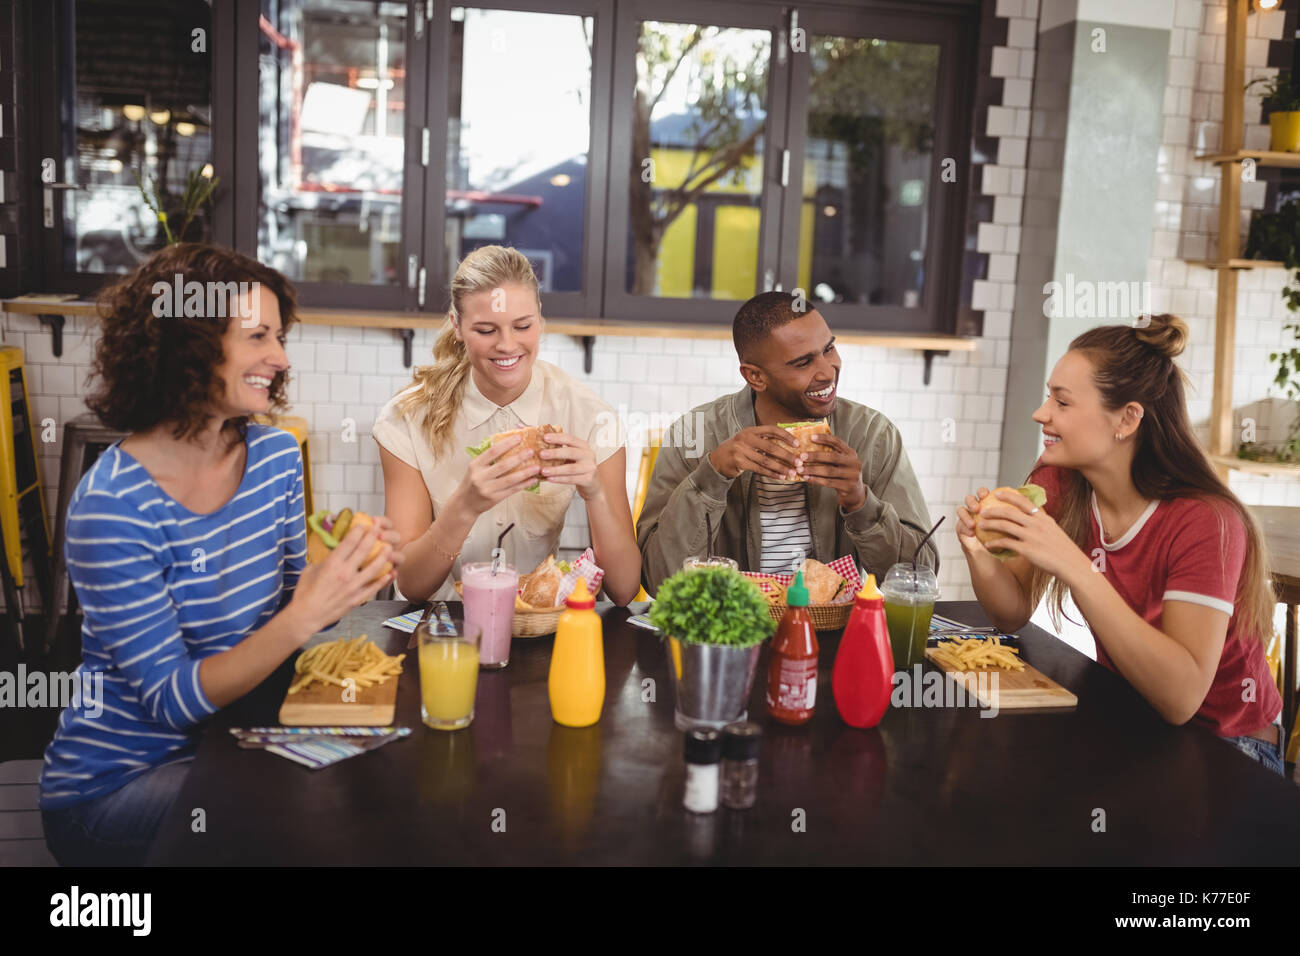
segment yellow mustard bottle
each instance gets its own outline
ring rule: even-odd
[[[605,684],[601,617],[594,611],[594,601],[584,580],[579,579],[572,594],[566,599],[566,610],[561,613],[554,643],[548,678],[548,690],[553,719],[559,724],[572,727],[587,727],[599,721],[603,704]]]

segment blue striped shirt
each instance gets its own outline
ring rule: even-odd
[[[302,458],[295,437],[281,429],[249,424],[245,473],[233,498],[211,514],[194,514],[169,496],[137,461],[116,443],[106,450],[79,483],[67,511],[66,563],[83,611],[81,687],[90,686],[88,673],[102,672],[102,713],[92,718],[94,699],[65,708],[46,754],[41,781],[40,808],[53,810],[112,792],[147,770],[193,756],[201,724],[216,711],[198,682],[200,660],[230,649],[267,622],[289,599],[306,559]]]

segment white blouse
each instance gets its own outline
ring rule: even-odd
[[[529,385],[514,402],[500,408],[482,394],[469,374],[459,411],[454,419],[451,444],[442,456],[435,455],[423,430],[396,409],[399,401],[417,387],[413,385],[394,396],[379,412],[371,433],[380,446],[421,473],[436,517],[463,478],[471,459],[466,450],[494,434],[526,426],[553,425],[588,442],[599,465],[625,445],[625,429],[616,411],[592,390],[553,364],[535,360]],[[519,491],[478,517],[460,550],[449,577],[430,600],[457,600],[452,581],[459,579],[462,564],[489,561],[498,536],[513,523],[514,527],[502,543],[507,562],[524,575],[557,551],[565,514],[576,490],[574,486],[543,481],[537,493]],[[457,550],[454,541],[439,544],[447,553]]]

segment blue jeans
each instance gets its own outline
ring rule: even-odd
[[[55,810],[42,810],[46,844],[61,866],[138,866],[143,863],[157,828],[177,797],[191,766],[192,758],[187,758],[145,772],[121,788],[110,793]]]
[[[1284,760],[1286,732],[1280,725],[1272,725],[1278,728],[1278,742],[1275,744],[1250,736],[1226,737],[1222,739],[1254,759],[1266,768],[1285,777]]]

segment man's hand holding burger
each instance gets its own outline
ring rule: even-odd
[[[866,488],[863,478],[863,465],[853,448],[839,438],[827,433],[811,435],[811,442],[823,446],[825,450],[804,454],[803,474],[809,483],[825,486],[835,491],[841,509],[846,515],[862,508],[866,501]]]
[[[798,441],[788,430],[775,425],[759,425],[742,429],[709,453],[709,459],[714,468],[726,478],[734,479],[744,470],[771,478],[789,481],[797,480],[804,461],[798,452]]]

